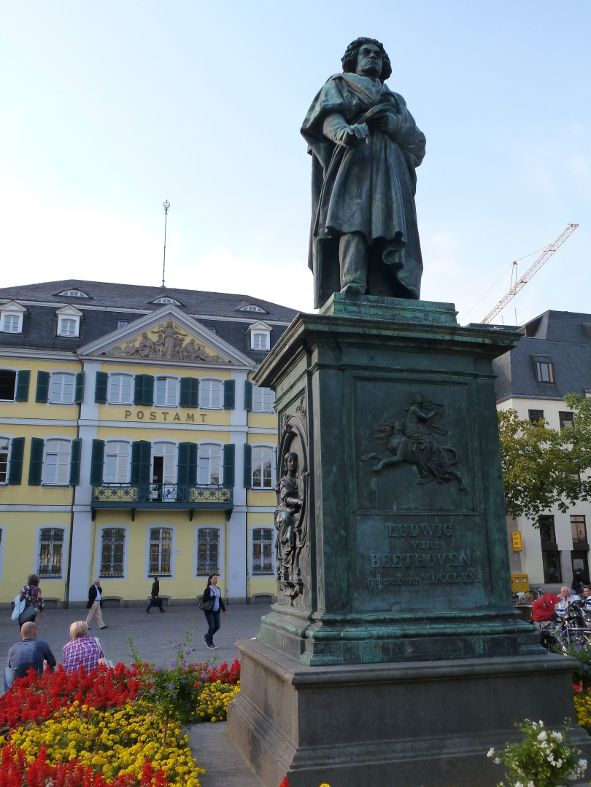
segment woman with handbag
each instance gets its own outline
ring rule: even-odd
[[[218,578],[218,574],[208,575],[208,581],[201,600],[201,608],[203,609],[208,625],[208,631],[203,637],[206,646],[210,649],[217,649],[213,642],[213,637],[220,627],[220,608],[225,614],[226,610],[219,587],[217,586]]]
[[[27,584],[21,588],[20,600],[25,604],[24,608],[18,618],[19,629],[25,622],[34,622],[38,613],[40,615],[43,613],[44,605],[39,584],[40,581],[38,576],[33,574],[28,577]]]

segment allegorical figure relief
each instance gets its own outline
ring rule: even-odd
[[[321,307],[334,292],[340,291],[346,296],[355,297],[366,294],[419,299],[422,261],[414,198],[416,182],[415,171],[425,155],[425,137],[418,128],[401,95],[393,92],[383,83],[392,73],[389,57],[380,42],[370,38],[358,38],[348,46],[342,59],[343,73],[331,76],[314,99],[301,129],[313,161],[312,188],[313,199],[309,263],[314,275],[315,307]]]
[[[299,555],[304,544],[304,535],[301,525],[301,516],[304,500],[299,488],[297,475],[298,467],[298,458],[296,453],[288,452],[284,458],[284,474],[279,481],[279,506],[275,513],[275,527],[277,531],[276,542],[276,560],[277,580],[281,583],[296,585],[300,583]]]
[[[444,415],[444,406],[429,400],[420,394],[416,394],[403,419],[389,419],[380,424],[376,431],[376,439],[385,442],[388,453],[385,457],[372,453],[362,457],[362,461],[378,460],[372,469],[376,474],[386,467],[404,462],[415,466],[419,476],[419,483],[435,482],[440,483],[455,481],[460,491],[465,491],[465,483],[463,477],[455,467],[457,460],[457,452],[450,442],[447,430],[440,423]]]

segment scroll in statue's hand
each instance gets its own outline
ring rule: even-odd
[[[390,112],[377,115],[372,121],[372,127],[381,131],[391,137],[396,137],[396,136],[400,130],[401,124],[401,120],[400,116]]]

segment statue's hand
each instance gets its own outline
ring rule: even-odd
[[[339,139],[340,144],[346,147],[352,147],[369,138],[369,130],[367,124],[362,123],[360,124],[353,124],[342,129],[342,135],[340,141]]]
[[[389,136],[395,138],[399,132],[401,127],[401,116],[391,113],[386,113],[378,116],[373,120],[373,126]]]

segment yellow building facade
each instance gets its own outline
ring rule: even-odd
[[[10,603],[31,572],[39,575],[44,597],[68,604],[84,604],[92,581],[99,576],[105,595],[126,604],[146,601],[153,576],[159,576],[161,594],[173,602],[191,600],[203,591],[209,574],[218,573],[225,597],[239,601],[273,597],[276,591],[274,532],[277,427],[272,392],[252,384],[252,373],[295,315],[283,307],[243,296],[69,280],[0,290],[0,603]]]

